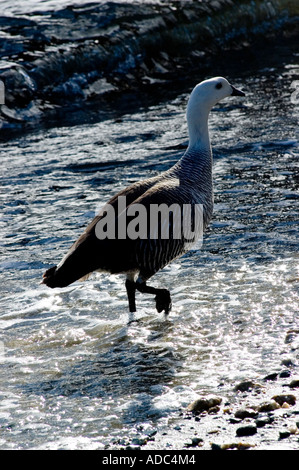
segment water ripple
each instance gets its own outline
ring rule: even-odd
[[[215,212],[200,251],[193,250],[155,276],[152,283],[170,288],[173,299],[173,310],[168,321],[156,314],[151,297],[138,295],[136,322],[128,324],[127,303],[123,279],[119,277],[93,276],[88,282],[53,291],[39,285],[41,275],[45,268],[58,261],[89,221],[98,207],[123,186],[169,167],[180,157],[186,142],[185,108],[186,94],[169,103],[167,111],[164,103],[125,116],[120,120],[107,119],[90,125],[63,127],[28,135],[3,144],[1,181],[5,190],[1,195],[1,253],[0,376],[1,382],[0,427],[0,447],[9,448],[103,448],[113,442],[123,442],[136,431],[135,425],[151,432],[164,424],[170,415],[184,407],[198,394],[221,391],[229,397],[234,383],[247,377],[258,377],[271,371],[285,358],[297,362],[298,347],[288,332],[297,329],[298,291],[298,179],[297,174],[298,146],[294,123],[298,109],[284,102],[292,81],[291,68],[288,77],[281,81],[281,70],[272,73],[271,79],[260,72],[259,79],[247,77],[246,87],[250,92],[242,108],[222,104],[211,116],[211,132],[214,149]],[[273,98],[264,93],[269,81],[276,92]]]

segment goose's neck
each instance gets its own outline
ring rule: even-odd
[[[210,142],[208,126],[208,120],[209,112],[202,110],[200,115],[194,116],[187,116],[188,121],[189,141],[188,151],[199,151],[205,153],[210,153],[211,149],[210,146]]]

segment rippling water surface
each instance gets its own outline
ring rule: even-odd
[[[168,287],[172,292],[173,308],[168,320],[156,313],[152,296],[137,296],[138,322],[128,324],[127,302],[123,278],[102,275],[64,289],[51,290],[39,284],[43,270],[58,262],[92,217],[96,208],[124,186],[168,168],[180,157],[187,140],[185,109],[188,93],[178,92],[177,98],[130,113],[92,124],[54,128],[25,135],[1,144],[1,206],[0,359],[0,446],[7,449],[110,448],[141,430],[149,435],[164,427],[172,416],[199,394],[217,393],[220,389],[228,397],[236,380],[259,377],[272,370],[286,357],[296,362],[299,349],[285,339],[289,331],[298,328],[298,149],[298,105],[292,85],[299,71],[294,58],[277,69],[260,71],[255,77],[230,79],[246,91],[246,99],[227,99],[212,111],[210,127],[214,153],[215,213],[200,251],[192,251],[153,277],[152,285]]]

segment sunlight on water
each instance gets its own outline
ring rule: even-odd
[[[2,184],[5,191],[2,198],[1,230],[2,234],[0,272],[1,277],[0,354],[1,401],[0,406],[0,446],[4,448],[79,449],[103,448],[108,444],[134,435],[139,424],[148,433],[165,425],[171,413],[187,406],[198,394],[222,391],[229,396],[236,381],[246,378],[257,378],[276,368],[285,357],[296,360],[296,348],[286,338],[289,331],[297,328],[298,298],[297,191],[298,181],[294,171],[297,164],[298,145],[294,131],[298,108],[287,103],[292,69],[288,68],[288,77],[283,90],[279,70],[268,77],[248,78],[244,86],[248,91],[244,105],[235,101],[219,105],[211,115],[211,130],[214,149],[215,213],[200,251],[192,251],[156,275],[152,284],[169,288],[172,294],[173,310],[167,320],[155,312],[153,299],[149,296],[137,295],[137,322],[128,323],[127,303],[123,277],[92,276],[89,281],[52,291],[39,284],[42,273],[49,266],[57,262],[91,219],[97,207],[125,185],[168,168],[181,156],[178,144],[186,142],[185,106],[187,95],[183,95],[173,102],[152,106],[149,110],[89,125],[59,128],[28,135],[4,144]],[[272,101],[264,91],[268,82],[277,92]]]

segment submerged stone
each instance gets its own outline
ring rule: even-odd
[[[246,392],[250,391],[256,388],[259,388],[260,386],[252,381],[250,380],[246,380],[242,382],[235,386],[235,391]]]

